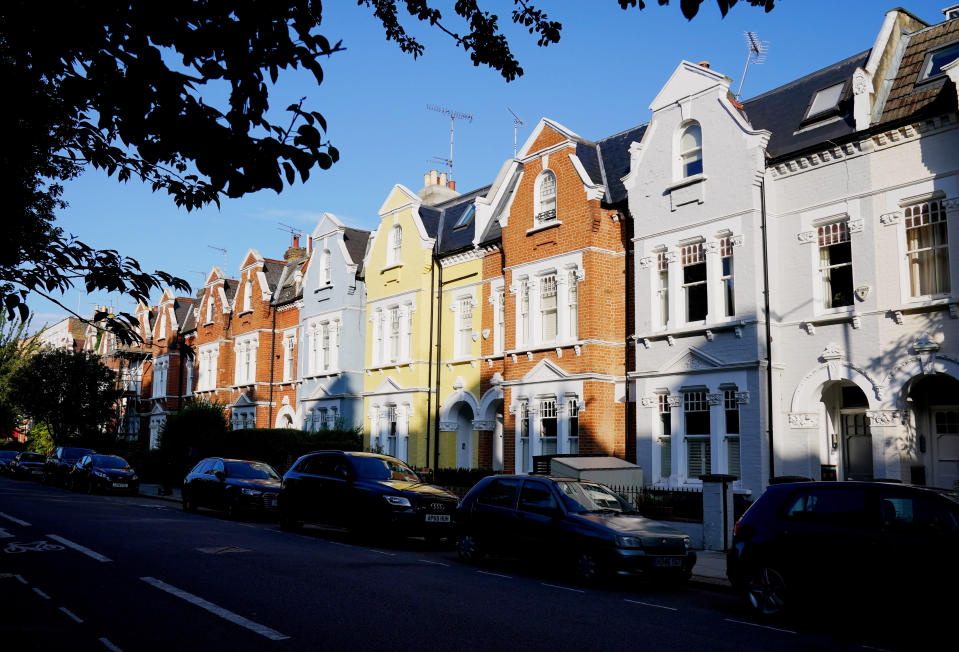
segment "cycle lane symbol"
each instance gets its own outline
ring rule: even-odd
[[[27,552],[34,552],[57,551],[65,549],[62,545],[53,544],[43,540],[31,542],[9,542],[4,549],[5,553],[13,554]]]

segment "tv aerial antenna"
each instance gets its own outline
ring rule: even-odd
[[[744,35],[747,46],[747,58],[737,94],[738,99],[741,95],[741,91],[750,63],[758,65],[765,62],[769,48],[769,42],[760,40],[756,33],[751,31],[745,31]]]
[[[227,249],[211,245],[207,245],[208,248],[222,252],[223,258],[223,262],[224,266],[223,271],[225,274],[228,265],[227,258]]]
[[[441,159],[448,163],[448,178],[452,181],[453,161],[454,129],[455,119],[465,119],[471,123],[473,118],[473,114],[457,111],[436,105],[428,104],[427,109],[441,113],[450,117],[450,154],[448,159]]]
[[[290,235],[292,241],[304,235],[303,230],[297,227],[290,225],[282,223],[277,223],[280,225],[278,229],[291,234]]]
[[[524,122],[511,108],[507,106],[508,111],[510,112],[513,117],[514,137],[514,141],[513,154],[515,159],[517,152],[517,130],[519,126],[524,126]]]

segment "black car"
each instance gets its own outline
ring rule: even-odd
[[[139,492],[139,479],[136,473],[125,459],[116,455],[90,454],[82,457],[74,466],[67,478],[67,484],[71,490],[76,491],[84,490],[88,493],[103,492],[117,492],[135,494]]]
[[[401,460],[389,456],[371,453],[332,451],[320,451],[300,457],[285,475],[280,496],[280,526],[287,530],[297,529],[303,522],[318,523],[349,528],[358,533],[394,536],[421,536],[433,541],[451,537],[454,514],[458,501],[457,497],[443,488],[422,482],[415,472]]]
[[[488,553],[535,557],[552,554],[568,565],[581,580],[592,581],[608,573],[629,574],[639,572],[676,580],[687,580],[697,559],[687,535],[667,525],[646,518],[635,512],[625,500],[604,485],[568,478],[533,476],[490,476],[477,483],[465,496],[456,513],[459,555],[464,561],[476,562]]]
[[[52,484],[56,486],[64,486],[65,482],[75,463],[84,456],[96,452],[91,449],[85,448],[59,446],[47,458],[43,469],[42,480],[44,484]]]
[[[14,450],[0,450],[0,474],[7,475],[11,473],[9,466],[15,458],[18,452]]]
[[[777,616],[803,602],[818,606],[838,589],[845,608],[892,596],[932,596],[950,594],[959,583],[959,561],[954,551],[959,550],[959,495],[915,486],[880,482],[806,482],[771,485],[735,525],[732,546],[727,555],[727,575],[733,586],[741,591],[751,609],[763,616]]]
[[[23,480],[25,479],[40,480],[43,475],[46,457],[42,453],[28,452],[19,452],[9,466],[11,474],[14,478]]]
[[[185,478],[182,490],[182,506],[184,511],[193,512],[199,507],[206,507],[225,511],[229,518],[236,518],[245,513],[274,513],[277,508],[277,497],[280,490],[281,477],[270,465],[257,461],[216,458],[206,458],[198,463]]]

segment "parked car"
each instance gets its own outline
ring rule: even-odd
[[[805,601],[818,605],[839,587],[845,605],[867,603],[871,597],[948,595],[959,583],[959,562],[953,551],[959,550],[959,494],[908,485],[876,482],[806,482],[771,485],[735,524],[732,545],[727,555],[727,577],[744,596],[750,608],[762,616],[777,616]]]
[[[319,523],[350,528],[354,532],[392,536],[421,536],[433,541],[449,538],[453,532],[453,516],[458,500],[456,496],[440,487],[422,482],[415,472],[401,460],[385,455],[357,452],[319,451],[299,458],[284,476],[280,498],[280,524],[283,529],[291,530],[299,528],[304,522]]]
[[[182,490],[182,506],[184,511],[195,512],[199,506],[225,511],[229,518],[236,518],[245,513],[275,513],[281,484],[281,477],[270,465],[257,461],[216,458],[207,458],[199,462],[185,478]]]
[[[639,515],[625,500],[604,485],[570,478],[535,476],[496,476],[485,477],[469,491],[456,511],[457,545],[459,556],[466,562],[477,562],[488,553],[540,557],[545,553],[554,555],[583,581],[592,581],[608,573],[630,574],[638,572],[675,580],[689,579],[697,554],[690,548],[690,538],[675,528]]]
[[[44,464],[46,459],[44,455],[40,453],[30,452],[21,452],[16,455],[14,459],[10,464],[11,475],[15,478],[23,480],[27,479],[38,480],[42,479]]]
[[[18,452],[14,450],[0,450],[0,475],[9,475],[11,472],[9,466],[15,458]]]
[[[56,486],[64,486],[66,480],[75,463],[82,457],[95,452],[91,449],[85,448],[59,446],[46,459],[42,476],[42,480],[44,484],[52,484]]]
[[[76,491],[84,490],[89,493],[102,492],[118,492],[136,494],[139,490],[139,479],[136,473],[125,459],[116,455],[93,454],[83,455],[74,466],[67,478],[67,484],[71,490]]]

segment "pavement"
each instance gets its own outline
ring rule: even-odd
[[[697,562],[693,570],[693,574],[690,581],[705,587],[711,588],[731,590],[731,586],[726,576],[726,554],[720,551],[697,550]],[[177,503],[181,503],[181,488],[172,488],[170,495],[163,493],[163,485],[156,484],[140,484],[140,496]]]

